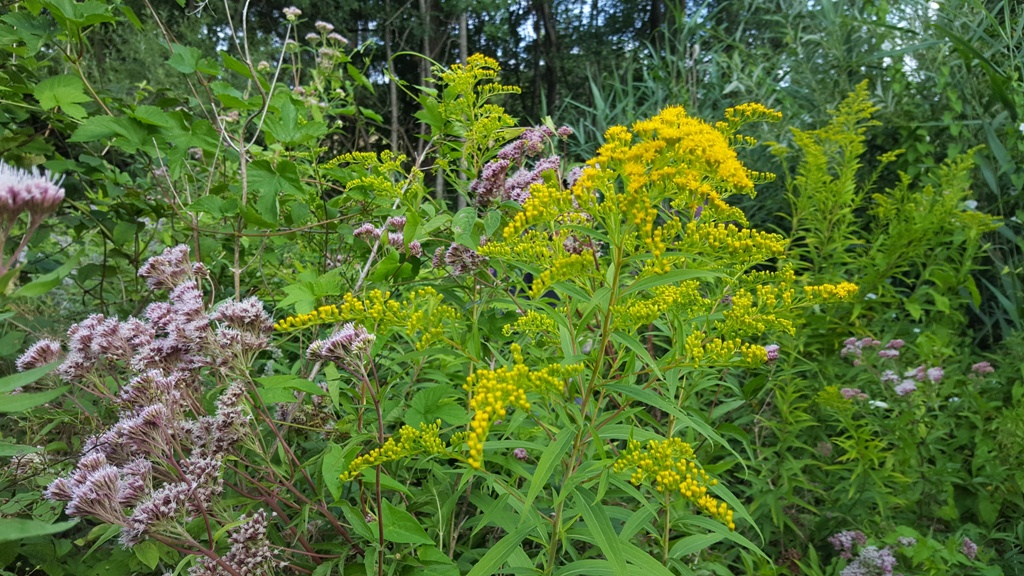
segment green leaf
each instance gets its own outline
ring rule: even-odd
[[[577,575],[584,576],[616,576],[618,573],[616,567],[606,560],[595,560],[581,560],[569,563],[557,569],[554,573],[557,576],[573,576]]]
[[[450,386],[438,385],[418,391],[410,402],[404,418],[405,423],[416,428],[422,423],[431,424],[440,419],[449,424],[459,426],[466,424],[469,419],[467,411],[456,403],[457,396],[451,393]]]
[[[15,298],[26,297],[35,297],[46,293],[58,286],[63,280],[78,264],[85,250],[81,250],[59,268],[41,276],[22,286],[11,295]]]
[[[374,92],[374,88],[367,78],[356,67],[351,64],[347,64],[346,66],[349,76],[372,93]]]
[[[184,74],[190,74],[196,72],[201,55],[201,51],[197,48],[184,46],[177,44],[172,44],[172,54],[167,63],[176,70]]]
[[[500,225],[501,219],[501,212],[498,210],[493,210],[488,212],[484,218],[484,229],[488,237],[493,236]]]
[[[370,108],[360,106],[359,109],[362,115],[366,117],[379,123],[383,123],[383,117],[381,116]]]
[[[513,532],[506,534],[503,538],[493,545],[489,549],[475,564],[466,576],[489,576],[496,573],[518,547],[521,542],[535,527],[531,524],[519,528]]]
[[[61,75],[47,78],[35,86],[33,93],[43,109],[50,110],[59,107],[70,116],[79,120],[85,118],[89,113],[78,103],[91,101],[90,97],[85,94],[85,86],[79,77],[68,75]]]
[[[371,281],[382,281],[388,279],[401,267],[400,257],[397,251],[392,251],[378,263],[370,277]]]
[[[9,457],[19,456],[30,453],[38,452],[40,448],[33,446],[11,444],[4,442],[0,442],[0,457],[4,458]]]
[[[343,501],[339,503],[342,509],[344,515],[348,523],[356,534],[368,541],[372,541],[376,540],[376,534],[370,530],[370,526],[366,521],[362,513],[351,504]]]
[[[476,209],[472,207],[467,207],[458,211],[452,219],[451,226],[455,242],[471,248],[476,248],[476,244],[472,240],[472,233],[477,220],[477,216]]]
[[[223,217],[222,207],[223,201],[219,196],[210,195],[202,196],[190,205],[186,207],[186,211],[194,213],[204,212],[218,218]]]
[[[685,525],[695,525],[706,529],[713,533],[720,534],[726,539],[746,548],[766,560],[770,561],[767,555],[757,546],[747,538],[736,532],[731,531],[725,526],[715,520],[701,516],[693,515],[681,521]]]
[[[13,374],[0,378],[0,393],[4,393],[27,385],[35,382],[55,369],[61,362],[54,362],[47,365],[35,368],[22,372]]]
[[[280,160],[274,167],[268,160],[259,160],[250,164],[248,168],[248,181],[250,190],[266,191],[271,190],[275,193],[282,192],[290,194],[301,195],[304,191],[296,166],[293,162],[286,160]]]
[[[220,51],[219,53],[224,63],[226,69],[233,71],[250,80],[253,79],[250,69],[247,65],[227,52],[225,51]]]
[[[692,418],[672,403],[650,390],[646,390],[633,385],[615,384],[607,384],[605,388],[635,399],[648,405],[674,415],[680,422],[681,426],[693,428],[700,434],[725,448],[738,458],[741,458],[718,433],[706,423],[700,420]]]
[[[12,518],[5,518],[0,524],[0,543],[5,542],[10,542],[32,537],[49,535],[62,532],[76,525],[80,521],[77,519],[65,522],[52,523],[35,520]]]
[[[118,124],[120,119],[107,116],[94,116],[86,119],[72,134],[70,140],[72,142],[91,142],[114,136],[120,133]]]
[[[139,105],[129,114],[135,119],[145,124],[163,127],[172,127],[175,121],[165,112],[161,109],[154,106],[144,105]]]
[[[669,558],[679,558],[697,553],[718,542],[725,538],[725,535],[721,533],[711,533],[693,535],[682,538],[673,545],[669,553]]]
[[[652,369],[655,374],[659,379],[663,378],[663,374],[655,361],[650,355],[647,349],[633,336],[624,332],[616,331],[611,336],[612,340],[629,348],[648,366]]]
[[[331,442],[325,451],[322,458],[321,467],[321,471],[324,481],[326,487],[335,501],[340,499],[342,483],[340,480],[340,474],[344,472],[347,467],[345,451],[341,446]]]
[[[270,389],[286,389],[295,390],[316,396],[324,396],[328,394],[320,387],[301,376],[297,376],[293,374],[284,374],[276,376],[265,376],[255,379],[261,388]]]
[[[539,460],[536,470],[528,483],[529,487],[526,498],[523,505],[523,509],[530,509],[534,501],[547,484],[548,480],[570,446],[577,432],[578,428],[574,426],[570,426],[561,430],[554,439],[544,451]],[[520,521],[520,526],[526,522],[527,516],[523,515]]]
[[[65,21],[65,25],[79,28],[103,22],[115,22],[114,18],[107,13],[107,4],[94,0],[88,0],[84,2],[77,2],[70,0],[47,0],[41,3],[52,11],[54,15]]]
[[[140,561],[152,570],[156,567],[160,560],[159,548],[151,541],[144,541],[133,546],[132,550]]]
[[[604,555],[611,563],[614,568],[614,573],[620,576],[628,576],[626,561],[619,537],[615,532],[609,518],[602,505],[594,503],[595,498],[593,494],[584,488],[578,486],[575,491],[578,508],[583,517],[588,529],[596,540],[599,548]]]
[[[382,470],[380,476],[380,483],[382,490],[390,490],[403,493],[408,496],[412,496],[412,494],[405,485],[393,479]],[[373,485],[377,482],[376,468],[366,468],[361,471],[361,473],[364,484]]]
[[[644,278],[629,285],[623,292],[621,296],[625,296],[632,293],[651,289],[655,287],[667,284],[677,284],[683,281],[697,278],[704,279],[709,279],[719,277],[725,277],[725,275],[717,272],[695,269],[683,269]]]
[[[279,222],[279,216],[278,190],[273,188],[260,188],[256,204],[256,209],[263,218],[271,222]]]
[[[7,413],[22,412],[49,402],[63,395],[70,387],[64,385],[63,387],[43,392],[31,393],[9,394],[0,398],[0,413]]]
[[[416,519],[408,512],[397,507],[385,500],[383,506],[384,535],[386,540],[391,542],[400,543],[434,545],[435,543],[428,535]]]

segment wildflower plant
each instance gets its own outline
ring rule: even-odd
[[[438,513],[417,521],[444,553],[461,550],[459,562],[494,571],[508,562],[553,571],[569,562],[592,562],[615,569],[684,570],[686,559],[672,550],[682,536],[710,530],[757,553],[755,544],[736,533],[748,517],[743,504],[701,462],[733,458],[736,454],[703,413],[716,396],[706,393],[724,371],[755,371],[784,354],[774,336],[794,333],[802,309],[848,301],[858,290],[851,282],[801,283],[781,259],[788,243],[781,236],[751,229],[729,197],[754,194],[754,185],[772,177],[745,169],[734,147],[754,144],[738,132],[747,121],[779,119],[778,113],[754,104],[728,110],[725,121],[709,125],[676,106],[631,127],[613,127],[595,158],[571,171],[555,149],[572,131],[545,126],[515,132],[491,98],[507,89],[496,83],[494,63],[476,56],[439,74],[439,89],[424,92],[440,166],[457,167],[468,176],[455,182],[474,204],[449,218],[425,201],[418,159],[410,169],[385,156],[344,157],[338,161],[359,164],[368,176],[347,185],[403,225],[401,245],[386,238],[388,223],[366,222],[353,233],[373,248],[352,294],[277,320],[277,333],[309,346],[310,359],[322,361],[328,388],[351,378],[354,404],[339,417],[355,426],[337,437],[339,491],[366,494],[361,509],[348,516],[367,520],[365,546],[377,548],[379,563],[387,563],[396,541],[377,519],[393,513],[393,491],[412,497],[410,508],[440,506]],[[613,507],[595,502],[594,491],[607,492],[612,501],[655,498],[657,517],[646,516],[629,534],[649,533],[658,550],[644,550],[633,537],[616,536]],[[375,337],[359,361],[326,352],[336,338],[361,329]],[[524,518],[519,528],[500,519],[506,513]],[[585,539],[573,526],[581,521],[597,541]],[[500,540],[496,548],[481,547],[487,533]],[[402,249],[417,240],[424,256]],[[464,145],[458,153],[449,145],[455,137]],[[442,502],[466,502],[460,509]]]

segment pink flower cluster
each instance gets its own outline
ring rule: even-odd
[[[12,268],[31,237],[46,217],[52,214],[63,200],[66,193],[61,186],[61,178],[54,176],[48,171],[40,172],[35,169],[28,170],[12,167],[0,160],[0,276],[4,275]],[[22,236],[20,243],[9,257],[4,258],[4,247],[15,224],[23,213],[27,213],[29,217],[28,229]]]
[[[533,184],[542,182],[544,173],[550,171],[558,172],[561,164],[560,156],[554,155],[537,160],[531,169],[526,167],[526,159],[538,156],[544,151],[545,143],[555,138],[567,138],[574,132],[567,125],[554,130],[546,126],[526,129],[519,137],[500,150],[496,159],[487,163],[481,171],[480,176],[469,185],[477,206],[486,207],[496,202],[513,201],[522,204],[530,197],[530,188]],[[513,167],[517,171],[509,178],[508,173]]]
[[[67,333],[67,352],[57,372],[64,379],[106,396],[120,409],[118,420],[85,443],[77,467],[70,475],[56,479],[45,492],[50,500],[68,502],[65,510],[69,516],[88,516],[122,527],[121,542],[128,547],[165,528],[168,521],[183,522],[208,515],[223,487],[223,460],[245,438],[252,434],[245,385],[237,376],[245,372],[255,355],[266,347],[273,324],[257,298],[226,302],[212,309],[206,305],[199,281],[208,275],[201,264],[191,264],[186,246],[177,246],[151,259],[138,271],[151,288],[168,292],[167,300],[149,304],[142,319],[131,317],[123,321],[95,314],[72,326]],[[23,370],[56,361],[62,354],[60,342],[45,339],[32,346],[16,363]],[[207,373],[230,383],[217,400],[211,414],[203,408],[204,384]],[[111,379],[122,381],[114,395],[95,383]]]
[[[352,232],[354,236],[373,246],[377,241],[382,241],[396,250],[406,249],[408,253],[415,257],[420,257],[422,253],[422,247],[419,241],[414,240],[406,246],[404,240],[404,230],[407,220],[404,216],[388,217],[383,226],[379,228],[368,222],[363,223]]]

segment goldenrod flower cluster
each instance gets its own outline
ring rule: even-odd
[[[351,321],[373,328],[374,332],[379,334],[399,329],[411,338],[419,334],[418,349],[422,349],[444,338],[444,323],[453,323],[457,317],[457,310],[441,303],[444,297],[431,287],[424,287],[412,291],[402,300],[392,300],[390,292],[372,290],[362,300],[350,292],[344,296],[341,304],[323,306],[310,313],[290,316],[275,323],[274,328],[279,331],[292,331],[323,324]]]
[[[687,224],[682,238],[677,244],[675,248],[683,252],[702,254],[710,254],[717,259],[735,262],[745,265],[783,255],[788,243],[781,235],[763,232],[750,229],[741,229],[732,224],[693,222]]]
[[[709,303],[699,293],[700,282],[689,280],[675,285],[658,286],[651,290],[652,295],[649,299],[640,297],[629,299],[613,307],[614,326],[630,330],[648,324],[665,315],[679,316],[686,318],[706,314]]]
[[[814,399],[815,403],[824,408],[832,410],[841,413],[846,413],[850,412],[854,409],[854,405],[850,400],[843,396],[839,386],[833,385],[829,385],[816,394]]]
[[[496,80],[500,67],[497,61],[480,54],[472,54],[464,64],[454,64],[447,68],[435,67],[435,74],[439,79],[438,84],[443,85],[438,103],[438,112],[441,117],[457,121],[460,135],[471,149],[479,147],[492,140],[499,132],[515,125],[515,121],[505,111],[501,106],[486,103],[490,98],[503,94],[520,94],[520,87],[499,84]]]
[[[343,319],[337,305],[326,305],[320,307],[312,312],[307,314],[300,314],[292,315],[278,321],[274,325],[274,330],[281,332],[289,332],[317,325],[340,322]]]
[[[419,192],[422,187],[423,173],[414,167],[407,172],[404,166],[407,156],[385,150],[379,154],[368,152],[353,152],[336,157],[324,164],[325,170],[343,164],[357,164],[367,171],[366,175],[348,180],[345,185],[346,191],[365,188],[373,191],[377,196],[390,199],[398,199],[408,191]]]
[[[631,483],[639,485],[649,481],[658,493],[678,494],[707,514],[723,523],[731,530],[735,530],[734,513],[725,503],[718,500],[708,493],[708,487],[717,485],[717,480],[711,478],[697,462],[692,447],[678,438],[671,438],[666,440],[649,441],[645,449],[638,441],[630,440],[626,448],[619,456],[613,465],[613,471],[620,472],[632,469]]]
[[[407,425],[402,427],[396,436],[391,437],[379,448],[374,449],[354,459],[340,477],[343,482],[351,480],[364,469],[418,454],[427,454],[434,455],[441,454],[450,455],[445,443],[439,438],[439,432],[441,421],[437,420],[434,424],[423,424],[417,429]]]
[[[744,124],[755,121],[768,122],[776,122],[782,120],[782,113],[766,107],[759,103],[747,103],[726,109],[725,114],[726,123],[719,123],[724,130],[729,133],[737,129]]]
[[[793,290],[769,285],[757,286],[758,297],[756,302],[754,295],[744,289],[738,290],[731,300],[731,306],[722,313],[723,319],[715,323],[716,329],[725,335],[739,338],[762,334],[770,330],[776,330],[790,334],[795,334],[795,327],[792,321],[771,312],[778,301],[780,294],[783,301],[791,302]]]
[[[532,185],[530,189],[530,197],[524,202],[522,211],[515,214],[508,225],[503,229],[502,239],[507,242],[511,241],[536,223],[548,223],[567,218],[581,220],[586,218],[579,215],[581,209],[585,210],[588,204],[587,199],[575,193],[579,186],[569,189],[564,189],[557,183],[538,183]]]
[[[515,333],[532,334],[538,335],[546,333],[551,334],[558,334],[558,328],[556,322],[549,317],[533,310],[528,310],[513,323],[503,327],[503,335],[510,336]]]
[[[764,364],[767,360],[767,353],[764,347],[744,342],[740,338],[726,339],[715,337],[705,342],[703,333],[695,331],[686,337],[684,345],[688,365],[701,366],[724,365],[742,363],[742,365],[754,366]],[[737,362],[736,354],[741,362]]]
[[[571,254],[556,260],[545,270],[535,277],[529,293],[530,297],[535,299],[540,297],[552,284],[572,278],[584,277],[594,268],[592,252],[585,251],[581,254]]]
[[[501,242],[490,242],[478,248],[478,253],[484,256],[535,263],[545,263],[551,260],[557,248],[568,236],[568,231],[564,231],[560,234],[560,238],[552,238],[550,234],[533,230],[529,230],[518,236],[512,236]]]
[[[530,404],[526,396],[527,392],[561,393],[564,387],[564,380],[581,372],[583,367],[578,364],[565,366],[553,364],[542,369],[532,371],[525,366],[520,345],[512,344],[513,365],[509,367],[500,367],[494,370],[485,369],[476,371],[468,377],[464,387],[470,394],[469,408],[473,416],[466,442],[469,452],[467,463],[476,470],[483,467],[483,446],[493,422],[505,418],[510,406],[529,412]]]
[[[849,282],[844,282],[837,284],[828,284],[805,286],[803,288],[806,296],[813,301],[829,302],[842,301],[846,301],[852,298],[857,293],[858,289],[857,285]]]

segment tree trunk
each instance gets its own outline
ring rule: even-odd
[[[391,119],[390,128],[390,147],[391,151],[397,153],[399,150],[400,130],[399,117],[398,90],[392,58],[394,53],[393,46],[393,35],[390,20],[384,22],[384,33],[385,55],[387,62],[387,68],[390,76],[388,84]],[[390,2],[385,2],[385,13],[390,15],[391,11],[391,7]]]

